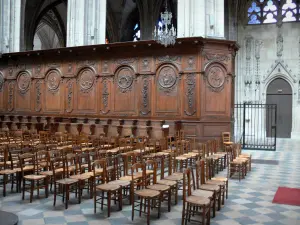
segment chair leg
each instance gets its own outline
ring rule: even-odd
[[[30,197],[30,203],[32,203],[33,196],[34,188],[34,182],[32,179],[31,184]]]
[[[150,225],[150,203],[151,201],[149,197],[148,199],[147,212],[147,225]]]
[[[25,179],[23,179],[23,183],[22,192],[22,200],[24,200],[25,196]]]
[[[66,189],[64,190],[66,190],[66,194],[65,205],[65,209],[68,209],[68,205],[69,195],[69,185],[66,185]]]
[[[3,195],[5,198],[6,194],[6,185],[7,179],[7,175],[3,174]]]
[[[57,192],[56,185],[54,182],[54,199],[53,206],[57,205],[56,204],[56,198]]]
[[[132,222],[134,219],[134,207],[135,209],[134,205],[135,201],[134,202],[134,197],[132,194],[132,203],[131,201],[132,205]]]
[[[206,206],[203,206],[202,209],[203,210],[202,215],[202,224],[205,224],[206,212]]]
[[[108,195],[107,201],[108,211],[108,217],[110,217],[111,203],[111,191],[108,191],[107,195]]]

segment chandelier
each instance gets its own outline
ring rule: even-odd
[[[167,0],[166,3],[165,12],[161,13],[161,24],[158,26],[154,28],[154,40],[155,40],[160,44],[164,45],[166,47],[169,45],[174,45],[176,41],[176,30],[173,25],[171,19],[172,21],[172,12],[168,12],[167,5]]]

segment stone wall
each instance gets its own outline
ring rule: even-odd
[[[292,130],[292,137],[300,137],[300,114],[298,113],[300,109],[300,88],[299,84],[300,80],[300,28],[299,23],[295,22],[283,23],[281,27],[279,27],[275,24],[251,25],[240,25],[238,29],[238,42],[241,47],[236,60],[236,83],[235,102],[238,103],[248,102],[257,103],[266,103],[266,91],[269,84],[275,79],[280,77],[286,80],[291,85],[293,93],[293,107]]]

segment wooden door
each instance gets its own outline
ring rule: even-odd
[[[270,83],[267,89],[267,96],[266,103],[269,104],[277,104],[277,125],[276,136],[279,138],[290,138],[291,136],[292,122],[292,90],[290,85],[288,82],[281,78],[277,78]],[[268,131],[267,129],[267,133],[269,133]],[[268,125],[267,128],[268,130]]]

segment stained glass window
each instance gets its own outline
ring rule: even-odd
[[[293,0],[286,0],[286,2],[282,7],[283,22],[294,21],[296,21],[297,7],[297,6],[294,2]]]
[[[263,10],[263,15],[264,19],[263,23],[275,23],[277,22],[276,18],[278,13],[277,11],[277,7],[273,2],[272,0],[268,0],[266,5]]]
[[[139,24],[136,24],[134,28],[134,32],[133,41],[139,41],[140,39],[140,29]]]
[[[287,1],[279,0],[254,0],[251,4],[247,11],[248,20],[248,24],[260,24],[264,23],[266,24],[270,23],[285,22],[300,21],[300,2],[296,0],[285,0]]]
[[[259,19],[260,12],[261,10],[259,6],[258,7],[256,2],[252,2],[252,4],[250,8],[248,10],[248,16],[249,20],[248,24],[259,24],[261,23]]]

